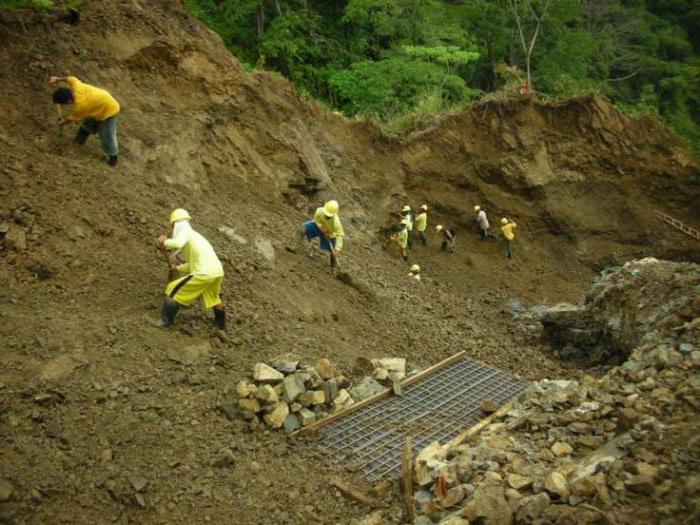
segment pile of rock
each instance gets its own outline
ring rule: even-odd
[[[350,406],[355,402],[348,390],[350,383],[346,377],[337,373],[329,359],[322,358],[313,366],[302,363],[293,357],[285,357],[273,360],[270,364],[258,363],[254,365],[251,377],[240,381],[236,386],[235,391],[237,396],[240,417],[249,422],[253,430],[265,426],[277,429],[283,428],[286,432],[293,432]]]
[[[647,260],[627,265],[597,286],[577,316],[566,314],[566,329],[579,345],[582,337],[575,328],[584,322],[587,330],[608,332],[607,357],[613,349],[630,357],[622,366],[612,368],[601,379],[586,375],[578,381],[547,380],[532,384],[500,421],[491,422],[473,442],[450,447],[434,443],[417,455],[414,470],[417,489],[413,495],[419,517],[416,524],[441,523],[455,525],[469,523],[591,523],[628,521],[631,511],[638,512],[642,522],[658,522],[674,517],[697,516],[700,511],[700,475],[693,459],[700,450],[697,429],[700,398],[700,301],[696,298],[700,285],[700,266]],[[556,335],[565,343],[570,341],[562,330]],[[612,318],[609,301],[618,305]],[[639,315],[640,309],[651,315]]]

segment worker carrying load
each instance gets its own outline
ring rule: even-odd
[[[414,220],[413,213],[409,205],[405,205],[401,211],[401,217],[407,221],[407,230],[408,234],[407,239],[407,248],[410,249],[412,248],[412,235],[414,224]]]
[[[304,223],[302,227],[302,236],[310,241],[315,238],[319,238],[319,243],[322,250],[330,253],[330,264],[331,268],[337,267],[337,256],[342,251],[344,238],[344,230],[338,215],[339,207],[338,201],[330,200],[316,210],[312,220]]]
[[[428,218],[427,213],[428,209],[427,205],[423,204],[420,209],[421,211],[415,218],[415,226],[419,237],[424,247],[427,243],[425,233],[427,226],[427,222]]]
[[[437,225],[435,229],[442,239],[441,249],[450,253],[454,253],[455,249],[456,237],[456,233],[454,229],[445,228],[441,225]]]
[[[182,256],[185,262],[177,266],[171,263],[171,270],[176,270],[181,276],[168,283],[165,290],[166,295],[162,309],[160,326],[168,327],[173,324],[180,306],[191,306],[200,295],[206,309],[214,308],[214,321],[218,329],[225,330],[226,311],[221,295],[224,273],[222,265],[209,241],[191,227],[189,213],[183,209],[176,209],[170,214],[169,224],[173,226],[172,237],[161,235],[157,240],[162,250],[170,250]]]
[[[513,251],[514,246],[513,245],[515,239],[514,230],[517,226],[517,224],[505,217],[501,219],[501,231],[505,240],[506,244],[506,254],[509,259],[512,259]]]
[[[408,220],[403,218],[400,222],[400,226],[401,228],[399,232],[391,236],[391,240],[395,242],[399,247],[401,251],[402,257],[404,261],[408,261]]]
[[[421,279],[420,273],[421,269],[419,265],[417,264],[413,264],[410,268],[408,276],[418,281],[422,280]]]
[[[99,134],[103,151],[107,154],[106,163],[111,166],[116,166],[118,161],[117,115],[120,111],[120,106],[110,93],[103,89],[82,82],[75,76],[62,77],[52,76],[49,80],[50,85],[57,85],[61,82],[67,83],[69,87],[58,87],[53,94],[53,102],[58,105],[70,105],[73,111],[66,117],[59,116],[59,125],[62,129],[68,122],[81,122],[81,125],[75,137],[75,142],[81,145],[85,143],[91,134]]]
[[[492,237],[489,231],[490,224],[489,223],[486,214],[486,210],[477,204],[474,208],[474,210],[476,213],[476,221],[479,233],[479,235],[482,240],[486,240]]]

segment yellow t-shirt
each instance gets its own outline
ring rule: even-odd
[[[120,110],[119,104],[106,90],[81,82],[77,77],[71,76],[66,78],[66,80],[70,86],[73,93],[74,102],[73,112],[66,118],[73,121],[79,121],[90,118],[100,121],[105,120],[118,114]]]
[[[408,242],[408,229],[404,229],[397,234],[397,238],[399,246],[403,249],[407,248]]]
[[[415,219],[415,224],[417,231],[422,232],[426,231],[427,223],[427,213],[423,212],[422,211]]]
[[[513,231],[517,226],[517,224],[513,222],[510,222],[500,228],[503,234],[506,239],[511,241],[515,239],[514,231]]]
[[[319,207],[314,214],[313,220],[320,229],[324,231],[327,236],[331,239],[336,239],[335,248],[336,252],[342,250],[344,238],[344,229],[337,214],[328,219],[326,216],[323,207]]]

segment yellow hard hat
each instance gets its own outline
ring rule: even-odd
[[[338,213],[339,207],[339,203],[335,200],[331,200],[327,202],[326,202],[323,207],[324,213],[329,216],[334,216]]]
[[[169,220],[170,224],[183,220],[191,220],[191,217],[188,212],[184,209],[179,208],[174,210],[171,214]]]
[[[404,225],[408,225],[408,220],[406,219],[402,219],[400,222],[400,224]]]
[[[505,218],[505,217],[501,219],[501,224],[505,225],[509,222],[507,218]]]
[[[436,232],[441,232],[443,228],[443,226],[441,225],[437,225],[435,228]]]
[[[480,205],[475,205],[474,207],[474,211],[477,212],[481,209]]]
[[[405,205],[402,209],[402,212],[406,212],[411,211],[411,209],[409,205]]]
[[[426,211],[428,210],[428,206],[425,204],[424,204],[421,206],[421,210]]]
[[[414,264],[410,267],[410,271],[413,273],[417,273],[420,272],[420,267],[418,264]]]

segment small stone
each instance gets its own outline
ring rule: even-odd
[[[551,451],[558,457],[565,455],[569,455],[573,452],[573,448],[567,443],[561,442],[557,442],[551,447]]]
[[[101,451],[100,458],[101,463],[105,464],[111,462],[113,458],[113,453],[111,449],[106,449]]]
[[[533,484],[533,482],[531,478],[512,473],[514,474],[508,474],[507,479],[508,484],[515,490],[521,490]]]
[[[330,361],[326,358],[322,358],[315,364],[314,368],[322,379],[327,380],[333,378],[335,374],[335,371]]]
[[[300,420],[301,425],[305,427],[315,422],[316,420],[316,415],[310,410],[306,408],[302,408],[298,413]]]
[[[381,359],[371,359],[372,364],[375,368],[379,367],[384,368],[390,371],[399,372],[405,374],[406,370],[406,358],[383,358]]]
[[[264,363],[258,363],[254,365],[253,372],[253,376],[256,381],[263,383],[269,383],[273,384],[278,383],[284,379],[284,375],[271,367]]]
[[[378,367],[374,369],[373,376],[376,380],[381,381],[387,380],[389,375],[389,371],[385,368],[381,367]]]
[[[299,401],[302,405],[306,406],[310,406],[312,405],[316,406],[325,404],[326,400],[324,391],[307,391],[299,397]]]
[[[243,411],[255,413],[260,412],[261,408],[260,402],[256,399],[239,399],[239,406],[242,412]]]
[[[554,471],[549,473],[545,479],[545,489],[550,495],[555,496],[563,500],[569,497],[569,487],[566,479],[561,473]]]
[[[264,420],[267,424],[273,428],[278,428],[282,427],[286,419],[289,414],[289,407],[287,403],[283,402],[278,402],[272,411],[264,416]]]
[[[339,389],[346,388],[350,387],[350,382],[348,378],[346,376],[342,375],[338,375],[334,378],[337,384]]]
[[[278,396],[275,390],[272,386],[268,384],[264,384],[259,387],[256,396],[257,399],[264,403],[269,404],[273,404],[278,402]]]
[[[141,476],[132,476],[130,479],[130,483],[136,492],[142,492],[148,484],[148,480]]]
[[[349,392],[352,398],[358,401],[365,399],[384,391],[384,387],[373,378],[366,375],[361,381],[350,388]]]
[[[504,488],[493,485],[480,485],[476,490],[473,497],[474,507],[474,513],[477,518],[482,518],[484,523],[497,525],[511,525],[513,521],[512,510],[510,505],[505,498]]]
[[[338,393],[336,397],[333,401],[335,406],[342,406],[346,404],[347,402],[351,400],[350,396],[347,390],[343,389],[338,392]]]
[[[234,465],[235,463],[235,456],[233,452],[230,448],[226,447],[219,450],[215,459],[213,460],[212,465],[219,468],[222,468]]]
[[[284,432],[291,433],[297,430],[301,427],[300,419],[297,415],[292,413],[287,416],[283,424]]]
[[[301,394],[305,392],[304,382],[304,378],[297,374],[293,374],[284,378],[283,382],[284,388],[284,398],[286,402],[290,403],[295,401]]]
[[[179,348],[174,348],[169,351],[167,355],[168,358],[173,361],[185,365],[192,365],[204,361],[208,356],[211,349],[211,345],[209,341],[206,341]]]
[[[0,479],[0,502],[4,502],[10,500],[14,492],[14,486],[9,480],[5,479]]]
[[[339,389],[335,378],[332,378],[324,382],[324,388],[325,398],[329,401],[335,401],[339,394]]]
[[[236,393],[238,397],[242,399],[244,398],[253,397],[257,391],[257,387],[245,380],[242,380],[237,383],[236,388]]]
[[[526,497],[520,500],[516,516],[517,523],[533,523],[541,517],[550,504],[550,499],[547,493],[544,492],[533,496]]]
[[[498,406],[493,400],[487,399],[483,401],[482,401],[480,405],[480,410],[486,414],[490,414],[495,412],[498,410]]]

